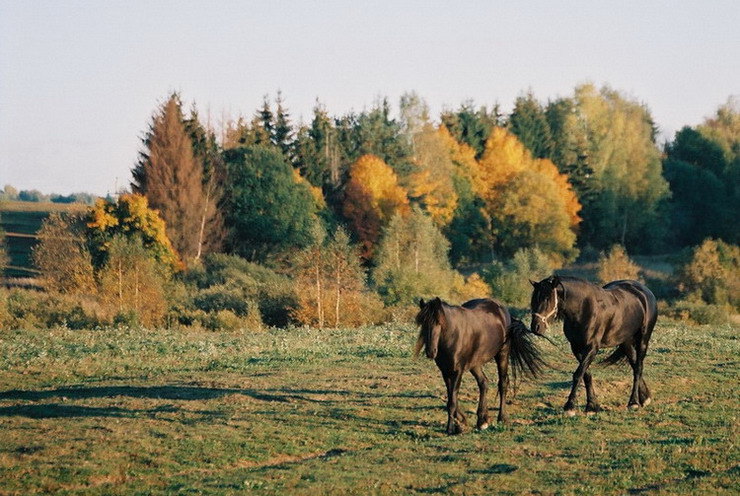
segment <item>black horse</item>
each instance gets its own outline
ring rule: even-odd
[[[618,347],[604,362],[608,364],[614,364],[626,358],[632,366],[634,381],[628,407],[634,409],[648,405],[651,401],[651,394],[643,378],[643,363],[657,318],[656,298],[650,290],[640,282],[629,280],[614,281],[600,287],[579,278],[553,276],[538,282],[530,281],[534,287],[531,300],[532,332],[541,335],[547,330],[551,319],[560,317],[564,323],[564,333],[579,364],[573,376],[572,388],[564,409],[567,415],[574,415],[577,389],[582,379],[585,385],[587,397],[586,412],[597,412],[601,410],[593,389],[592,376],[588,369],[599,349],[603,347]]]
[[[498,302],[491,299],[477,299],[469,301],[460,306],[451,306],[436,298],[426,303],[420,299],[420,310],[415,320],[421,328],[415,351],[415,356],[424,347],[428,358],[434,359],[443,376],[447,391],[447,434],[460,434],[466,418],[458,406],[458,393],[464,372],[470,371],[478,383],[480,393],[477,414],[477,428],[486,430],[489,422],[486,397],[487,389],[487,378],[483,370],[483,365],[495,358],[498,369],[498,389],[500,400],[498,422],[507,422],[505,407],[509,382],[508,373],[510,357],[512,364],[512,371],[515,377],[521,373],[536,376],[541,370],[543,363],[538,350],[530,340],[531,335],[523,322],[511,318],[507,309]]]

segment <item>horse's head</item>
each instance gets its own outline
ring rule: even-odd
[[[426,355],[429,359],[435,359],[438,352],[439,341],[442,333],[442,329],[446,322],[441,300],[437,297],[427,302],[420,298],[419,304],[420,310],[416,317],[416,322],[420,327],[420,332],[415,349],[415,355],[417,355],[424,346]]]
[[[531,310],[532,318],[531,329],[533,333],[542,336],[549,328],[549,320],[557,317],[560,302],[558,298],[557,287],[563,284],[558,276],[552,276],[538,282],[530,281],[533,287],[531,302]]]

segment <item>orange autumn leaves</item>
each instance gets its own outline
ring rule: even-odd
[[[373,155],[362,156],[350,167],[343,211],[361,242],[364,256],[370,258],[384,228],[395,213],[409,213],[411,203],[418,204],[432,219],[437,227],[444,228],[454,217],[459,200],[455,185],[467,181],[477,196],[483,200],[484,215],[491,220],[491,232],[497,251],[506,254],[519,246],[536,245],[555,256],[566,258],[572,257],[581,206],[566,176],[560,173],[550,160],[534,158],[515,135],[500,127],[494,128],[487,142],[484,154],[476,161],[474,149],[456,141],[444,126],[437,128],[427,125],[413,137],[415,152],[411,172],[402,178],[381,159]]]
[[[345,201],[343,207],[343,213],[349,220],[352,228],[360,240],[363,256],[369,259],[372,254],[373,248],[379,239],[382,227],[386,225],[396,212],[406,213],[409,209],[409,202],[406,190],[398,184],[398,177],[391,167],[378,157],[373,155],[363,155],[350,168],[348,181],[345,192]]]

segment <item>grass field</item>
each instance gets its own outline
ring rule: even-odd
[[[410,327],[377,327],[328,331],[293,329],[241,335],[164,331],[16,331],[0,335],[0,493],[21,494],[48,492],[99,494],[235,493],[282,494],[737,494],[740,489],[740,463],[737,443],[739,342],[736,327],[691,327],[665,323],[657,327],[645,371],[656,402],[639,412],[625,410],[631,376],[624,368],[597,368],[594,377],[605,411],[595,416],[564,417],[561,412],[573,366],[562,337],[556,337],[557,347],[543,343],[550,360],[564,370],[550,370],[539,381],[521,384],[509,412],[513,423],[481,432],[470,429],[456,438],[444,435],[444,388],[433,363],[409,356],[416,332]],[[461,401],[472,425],[476,396],[475,381],[469,375],[463,382]],[[489,377],[495,377],[495,367],[488,366]]]

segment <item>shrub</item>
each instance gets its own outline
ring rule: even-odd
[[[167,307],[164,291],[168,272],[163,264],[157,261],[137,237],[130,238],[118,235],[113,237],[108,246],[108,255],[105,265],[98,273],[100,298],[112,316],[129,315],[133,312],[137,315],[137,325],[154,326],[161,324]]]
[[[713,305],[729,305],[737,311],[740,307],[740,247],[717,240],[708,239],[694,249],[690,260],[679,271],[678,276],[681,290],[691,299],[700,300]]]
[[[463,303],[469,300],[477,298],[486,298],[491,296],[491,289],[487,283],[483,280],[479,274],[475,273],[465,278],[461,275],[457,274],[454,280],[451,292],[451,299],[456,302]]]
[[[198,291],[193,299],[194,307],[207,313],[228,310],[238,315],[246,315],[248,307],[248,300],[245,299],[244,293],[237,288],[227,285],[218,285]]]
[[[93,293],[95,288],[95,281],[91,255],[87,247],[87,241],[84,230],[84,224],[79,216],[69,215],[53,212],[48,218],[44,220],[38,234],[38,243],[33,250],[33,263],[40,270],[42,279],[46,288],[52,291],[66,293]]]
[[[378,247],[374,270],[372,276],[376,288],[387,305],[414,305],[418,299],[438,296],[444,299],[448,299],[457,273],[451,269],[448,259],[449,243],[430,218],[419,209],[415,207],[410,215],[396,214],[391,220]]]
[[[262,329],[263,325],[259,317],[259,311],[255,304],[251,303],[252,311],[245,316],[239,316],[229,310],[220,310],[216,312],[207,313],[200,323],[207,329],[215,331],[228,331],[232,332],[242,330],[258,331]]]
[[[235,255],[214,254],[206,257],[204,263],[206,275],[205,280],[207,285],[222,284],[227,284],[242,291],[246,298],[255,301],[259,309],[262,319],[267,325],[276,326],[286,326],[289,322],[289,309],[295,305],[296,297],[293,283],[289,278],[274,271],[269,268],[253,263]]]
[[[597,275],[599,281],[603,284],[613,281],[626,279],[635,280],[639,278],[640,267],[630,260],[624,248],[617,244],[612,246],[608,254],[601,253],[599,257]]]
[[[539,280],[551,275],[557,265],[547,254],[536,248],[523,248],[518,250],[510,261],[506,263],[496,260],[483,271],[483,278],[490,285],[492,295],[496,298],[509,305],[521,307],[528,307],[530,302],[532,289],[529,280]]]
[[[98,316],[99,309],[94,302],[74,296],[46,293],[34,290],[22,289],[14,289],[0,292],[0,328],[9,329],[24,329],[58,327],[74,329],[93,328],[105,323]]]
[[[667,308],[666,316],[685,321],[689,321],[699,324],[719,325],[727,323],[731,320],[727,307],[719,305],[708,304],[701,301],[680,300],[675,302]]]

